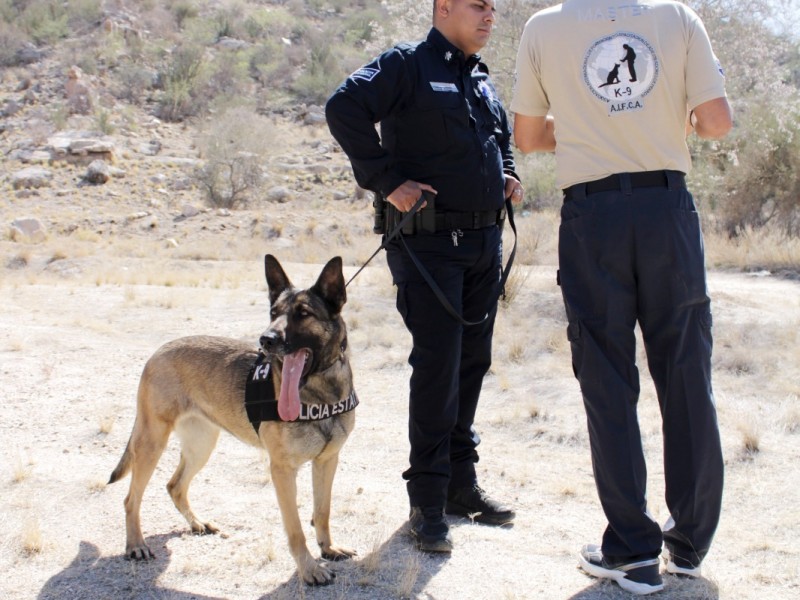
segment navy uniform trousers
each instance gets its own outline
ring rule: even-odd
[[[707,295],[702,234],[693,199],[676,172],[668,172],[668,186],[632,189],[628,175],[621,174],[621,190],[586,194],[584,185],[573,186],[562,208],[559,236],[559,277],[567,315],[574,373],[579,382],[587,416],[593,468],[599,497],[608,522],[601,545],[604,556],[617,558],[656,557],[664,543],[673,555],[697,565],[707,553],[719,520],[723,482],[723,460],[711,382],[712,343],[710,301]],[[649,370],[654,382],[662,416],[666,501],[671,516],[664,532],[646,510],[646,468],[637,416],[639,376],[635,361],[635,326],[638,321],[642,333]]]
[[[476,449],[480,439],[473,425],[483,379],[491,364],[491,347],[502,263],[501,229],[494,225],[480,229],[448,231],[404,237],[405,241],[436,282],[454,309],[468,321],[478,321],[488,314],[488,319],[479,325],[465,326],[448,313],[424,279],[399,240],[393,240],[387,248],[387,261],[397,289],[397,307],[412,338],[413,344],[409,357],[412,374],[410,379],[409,416],[410,466],[404,473],[411,506],[445,506],[448,490],[476,484],[475,463],[479,460]]]

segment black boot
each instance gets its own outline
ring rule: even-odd
[[[415,541],[418,549],[427,552],[434,552],[451,553],[453,546],[452,539],[449,533],[449,527],[444,517],[444,510],[440,507],[412,507],[409,518],[410,524],[410,532]]]
[[[450,491],[446,505],[447,514],[471,517],[476,522],[491,525],[504,525],[512,523],[516,515],[513,509],[492,498],[481,488],[476,484],[470,487],[465,487]]]

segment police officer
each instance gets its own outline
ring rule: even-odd
[[[602,0],[569,0],[533,15],[524,29],[517,57],[517,79],[511,107],[515,114],[514,139],[520,151],[556,151],[557,181],[564,192],[559,239],[559,272],[575,372],[584,398],[596,486],[608,523],[600,546],[586,545],[579,554],[579,566],[592,576],[612,579],[629,592],[646,595],[664,588],[657,558],[665,545],[666,572],[697,577],[719,521],[723,480],[723,463],[711,382],[711,311],[706,285],[702,237],[696,207],[683,179],[691,164],[685,136],[692,128],[699,136],[712,139],[724,136],[733,125],[722,74],[701,19],[686,5],[668,0],[613,6]],[[671,516],[663,529],[648,514],[646,498],[646,470],[636,409],[639,393],[634,330],[637,321],[642,331],[649,369],[654,381],[663,420],[666,502]],[[630,77],[619,77],[620,62],[626,61]]]
[[[509,123],[486,68],[476,53],[487,43],[495,22],[495,0],[433,0],[433,27],[424,41],[395,46],[352,74],[329,99],[325,111],[330,130],[349,158],[358,184],[385,197],[389,212],[405,213],[415,206],[423,191],[431,193],[416,230],[387,245],[387,261],[397,288],[397,307],[412,337],[409,418],[410,465],[404,474],[411,506],[410,529],[421,551],[450,552],[453,546],[444,514],[474,515],[477,522],[499,525],[510,523],[516,515],[511,508],[495,500],[478,486],[475,469],[479,439],[473,423],[483,378],[490,366],[492,338],[502,265],[501,228],[506,197],[519,201],[523,194],[512,155]],[[457,314],[474,325],[466,326],[447,311],[412,260],[413,252]],[[380,122],[380,136],[374,125]]]

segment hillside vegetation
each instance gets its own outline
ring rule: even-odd
[[[129,0],[0,0],[0,85],[4,89],[0,138],[6,175],[20,165],[19,134],[23,129],[28,142],[76,127],[76,117],[82,117],[81,125],[108,135],[129,131],[142,114],[167,123],[177,123],[199,161],[189,174],[196,197],[217,208],[237,208],[264,198],[270,183],[264,167],[278,150],[272,139],[271,122],[321,124],[320,106],[346,75],[392,42],[423,37],[429,25],[430,6],[409,0],[209,0],[205,1]],[[689,139],[696,166],[691,179],[708,235],[711,266],[796,271],[800,228],[800,65],[792,0],[697,0],[689,3],[702,15],[727,76],[730,99],[735,111],[735,129],[727,139],[713,142]],[[544,1],[504,0],[498,3],[498,21],[492,41],[484,53],[504,98],[510,98],[517,42],[525,21]],[[520,171],[528,192],[524,208],[535,213],[552,211],[561,201],[554,184],[552,155],[519,157]],[[92,95],[84,104],[65,98],[64,88],[70,68],[91,86]],[[317,183],[349,191],[353,184],[345,167],[333,180],[316,176]],[[339,150],[330,142],[323,148],[330,156]],[[318,135],[327,138],[323,125]]]

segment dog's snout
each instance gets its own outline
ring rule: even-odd
[[[273,353],[281,347],[282,341],[280,334],[274,331],[266,331],[260,338],[260,344],[263,350],[269,353]]]

